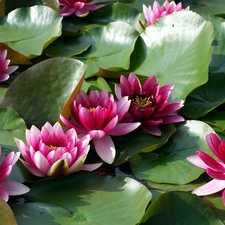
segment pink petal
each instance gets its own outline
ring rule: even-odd
[[[182,116],[176,115],[168,115],[170,116],[166,116],[161,119],[163,119],[162,124],[168,124],[179,123],[185,121],[185,120]]]
[[[197,195],[200,196],[208,195],[216,193],[224,189],[225,187],[225,180],[220,180],[214,179],[205,184],[193,190],[192,193]]]
[[[118,121],[120,122],[124,116],[128,111],[130,106],[131,101],[127,99],[129,98],[126,96],[122,98],[117,101],[117,109]]]
[[[141,124],[142,123],[136,122],[134,123],[121,123],[117,124],[117,125],[112,131],[108,132],[109,135],[116,136],[120,136],[126,134],[127,134],[138,128]]]
[[[217,170],[225,172],[225,165],[222,164],[218,162],[213,158],[206,153],[202,151],[201,152],[200,150],[196,152],[198,156],[202,159],[202,161],[210,167],[215,170]]]
[[[129,96],[131,92],[131,88],[130,84],[125,76],[121,75],[120,80],[121,95],[122,96]]]
[[[9,66],[5,71],[5,73],[10,74],[12,73],[20,67],[18,66]]]
[[[48,172],[51,166],[48,161],[43,154],[39,151],[35,153],[34,158],[34,162],[37,168],[44,174],[48,174]]]
[[[209,147],[216,157],[222,161],[222,160],[219,153],[221,153],[218,150],[219,146],[221,142],[220,138],[215,134],[213,133],[208,134],[206,136],[206,140]]]
[[[211,177],[218,180],[225,180],[225,174],[214,170],[210,168],[207,168],[206,171],[207,174]]]
[[[46,177],[46,174],[43,173],[33,166],[31,165],[27,162],[21,159],[20,160],[27,169],[34,175],[38,177]]]
[[[9,197],[8,193],[4,190],[3,191],[0,187],[0,198],[2,198],[6,203],[8,201]]]
[[[156,126],[154,127],[150,127],[143,125],[141,125],[141,128],[146,132],[152,135],[157,136],[161,136],[162,134],[161,130],[157,127]]]
[[[201,158],[197,155],[191,155],[193,156],[189,156],[186,158],[189,162],[198,167],[205,170],[208,168],[209,168],[209,166],[203,162]]]
[[[0,183],[0,189],[5,191],[9,194],[7,195],[13,195],[11,196],[17,195],[21,195],[26,193],[30,191],[30,189],[26,186],[22,184],[15,181],[7,180],[6,180]]]
[[[82,124],[86,129],[90,131],[90,130],[94,130],[95,128],[95,124],[92,117],[89,112],[88,109],[87,109],[83,107],[79,110],[79,118]]]
[[[122,98],[121,91],[121,90],[120,86],[116,84],[115,87],[115,92],[117,99],[118,99]]]
[[[61,9],[60,14],[63,16],[69,16],[73,14],[74,12],[75,14],[75,9],[69,6],[65,6]]]
[[[105,136],[105,132],[102,130],[92,130],[87,133],[90,134],[91,138],[94,139],[100,139],[104,137]]]
[[[93,141],[95,149],[97,153],[101,159],[111,165],[114,160],[116,152],[115,150],[115,146],[110,136],[106,135],[103,138],[99,139],[94,139]]]
[[[118,116],[115,116],[103,129],[105,133],[111,132],[117,125],[118,123]]]
[[[93,164],[83,164],[79,169],[79,170],[92,171],[93,171],[99,168],[102,164],[103,163],[95,163]]]

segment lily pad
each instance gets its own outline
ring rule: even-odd
[[[89,225],[93,224],[104,225],[109,225],[113,224],[122,225],[134,225],[138,223],[143,215],[146,208],[151,198],[151,193],[140,183],[130,178],[123,177],[101,176],[88,172],[79,172],[69,176],[61,178],[45,179],[38,181],[31,186],[31,190],[26,197],[38,203],[32,204],[28,203],[21,207],[16,207],[14,210],[15,216],[19,223],[22,225],[30,224],[32,218],[37,221],[39,217],[44,220],[46,225],[50,224],[53,225],[57,221],[61,221],[61,224],[78,224]],[[53,204],[48,206],[42,203]],[[56,220],[53,222],[53,217]],[[44,218],[42,216],[44,213]]]

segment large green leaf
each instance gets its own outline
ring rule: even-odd
[[[81,60],[85,62],[88,66],[86,76],[88,77],[99,71],[99,67],[105,69],[116,69],[120,68],[124,69],[128,69],[130,65],[130,56],[134,48],[135,42],[138,36],[138,32],[132,26],[127,23],[123,22],[110,22],[107,26],[101,27],[96,27],[87,31],[90,36],[91,41],[92,45],[89,50],[80,56],[79,56]]]
[[[43,49],[49,45],[56,38],[61,35],[61,23],[62,17],[56,12],[50,8],[45,6],[38,5],[31,7],[23,8],[19,8],[12,11],[5,17],[0,19],[0,42],[4,43],[14,50],[30,58],[41,54]]]
[[[208,114],[201,118],[201,120],[202,120],[207,123],[216,131],[221,132],[225,130],[225,111],[217,109],[216,109],[212,111],[208,113]]]
[[[28,7],[34,6],[37,5],[44,5],[50,7],[55,10],[55,11],[59,13],[60,9],[58,0],[28,0],[30,1],[24,0],[17,1],[13,0],[6,0],[5,2],[5,6],[6,14],[7,14],[11,11],[12,11],[17,8]]]
[[[162,128],[162,136],[158,137],[150,135],[143,131],[139,129],[127,135],[125,135],[116,139],[115,142],[117,152],[116,157],[114,164],[117,165],[121,164],[125,162],[132,156],[142,151],[143,152],[150,152],[160,147],[168,141],[168,140],[176,130],[174,126],[173,125],[169,125]]]
[[[140,62],[136,63],[135,57],[132,58],[130,70],[140,75],[150,76],[150,75],[155,74],[158,81],[161,85],[169,83],[174,83],[174,88],[172,94],[172,99],[185,99],[188,94],[194,89],[207,81],[208,77],[208,66],[211,59],[211,44],[213,37],[213,28],[212,23],[206,21],[197,14],[189,11],[181,11],[183,12],[178,12],[159,19],[152,25],[147,27],[141,36],[145,44],[142,48],[136,50],[136,57],[141,54],[144,59],[140,66]]]
[[[190,118],[194,118],[195,119],[201,117],[205,115],[215,108],[225,102],[225,90],[222,84],[225,82],[225,72],[214,72],[216,73],[211,72],[209,75],[209,79],[207,83],[196,89],[188,96],[185,102],[184,106],[181,110],[182,114]]]
[[[207,0],[182,0],[183,6],[186,6],[184,7],[190,6],[191,10],[192,10],[198,13],[199,14],[209,14],[214,15],[221,14],[225,14],[225,8],[224,1],[222,0],[213,0],[215,1]]]
[[[19,116],[17,112],[10,108],[0,108],[0,145],[16,146],[14,139],[14,137],[16,137],[24,140],[26,126],[25,121],[21,118]]]
[[[208,207],[204,204],[202,200],[195,196],[189,193],[181,192],[169,192],[159,196],[148,208],[145,215],[141,224],[150,225],[164,225],[162,224],[171,225],[224,225],[219,219],[218,220]]]
[[[110,225],[114,224],[119,225],[134,225],[138,223],[143,215],[146,208],[151,198],[151,193],[140,183],[130,178],[123,177],[101,176],[88,172],[79,172],[77,173],[63,178],[45,179],[41,180],[32,185],[30,191],[27,196],[32,201],[47,203],[54,204],[51,206],[44,206],[42,203],[32,204],[32,208],[25,204],[14,209],[15,216],[19,224],[24,225],[30,224],[32,218],[37,220],[43,218],[45,225],[53,224],[53,217],[57,222],[61,221],[61,224],[76,224],[89,225],[93,224],[104,225]],[[44,218],[42,217],[42,213],[38,213],[43,210]]]
[[[141,153],[134,156],[130,158],[131,168],[135,176],[139,178],[148,180],[156,183],[185,184],[189,183],[199,177],[205,170],[200,169],[188,162],[189,161],[185,158],[191,155],[195,155],[197,150],[201,149],[201,150],[211,154],[206,142],[206,134],[213,132],[212,128],[205,123],[200,121],[196,121],[187,121],[177,126],[177,131],[170,139],[170,140],[157,151],[153,153]]]
[[[60,113],[61,113],[69,99],[81,82],[86,68],[84,64],[78,60],[66,58],[56,58],[43,61],[33,66],[21,74],[10,86],[5,95],[1,105],[11,107],[17,111],[23,119],[30,124],[43,125],[47,121],[53,123],[57,121]]]
[[[0,198],[0,225],[17,225],[17,223],[12,212],[12,211],[9,206],[4,200]]]
[[[132,8],[131,5],[120,3],[117,2],[116,4],[112,4],[102,7],[97,10],[92,12],[87,18],[86,16],[84,23],[88,25],[85,26],[88,27],[93,24],[106,25],[111,22],[116,21],[125,22],[133,26],[139,31],[143,30],[142,29],[139,23],[139,19],[143,21],[144,17],[143,14],[139,13],[136,9]],[[83,20],[79,22],[83,23]]]
[[[81,53],[85,51],[90,47],[90,43],[88,41],[85,37],[85,35],[79,35],[81,36],[69,37],[61,37],[59,38],[50,45],[44,50],[44,53],[48,55],[48,56],[55,57],[59,56],[64,57],[69,57],[80,54]]]

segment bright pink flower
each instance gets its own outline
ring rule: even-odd
[[[62,6],[60,14],[63,16],[69,16],[73,14],[74,14],[79,17],[83,17],[88,15],[90,11],[93,11],[103,6],[104,5],[87,5],[94,0],[79,0],[81,1],[73,0],[59,0],[60,5]]]
[[[183,106],[183,101],[172,101],[168,102],[168,99],[173,89],[173,85],[169,84],[161,87],[156,82],[156,77],[154,76],[149,77],[142,86],[138,78],[135,74],[131,73],[130,74],[127,79],[125,76],[121,75],[120,82],[120,86],[116,85],[115,88],[115,92],[118,99],[120,99],[126,95],[131,100],[131,104],[127,115],[126,116],[124,121],[130,121],[141,122],[141,128],[148,133],[153,135],[160,136],[162,134],[157,125],[162,125],[176,123],[184,121],[183,117],[182,117],[173,113]]]
[[[1,164],[0,167],[0,198],[4,199],[7,202],[10,194],[11,196],[18,195],[19,195],[27,193],[30,189],[24,185],[15,181],[8,180],[6,179],[10,174],[14,165],[18,161],[20,154],[19,152],[10,152],[4,159]],[[1,147],[0,149],[0,159],[1,157]]]
[[[132,131],[138,127],[141,123],[121,123],[122,119],[127,112],[130,106],[130,102],[127,97],[122,98],[116,102],[112,94],[108,95],[108,93],[104,90],[100,92],[92,90],[88,96],[83,90],[77,95],[76,99],[72,102],[71,107],[71,120],[66,119],[65,117],[61,116],[60,117],[63,123],[68,127],[74,127],[78,133],[86,134],[86,133],[90,134],[92,139],[97,153],[102,160],[110,164],[113,162],[116,153],[114,144],[110,136],[118,136],[126,134]]]
[[[222,190],[223,190],[222,197],[224,205],[225,205],[225,141],[222,141],[216,134],[212,133],[206,135],[206,140],[209,147],[218,160],[215,159],[206,153],[200,150],[196,152],[198,154],[196,155],[187,157],[187,160],[196,166],[205,170],[208,175],[213,178],[212,180],[198,188],[194,189],[192,193],[197,194],[195,195],[201,196],[213,194]]]
[[[5,80],[9,79],[9,74],[13,73],[18,67],[19,66],[9,66],[10,60],[8,59],[6,59],[7,54],[7,50],[3,50],[5,51],[0,51],[0,82],[7,81]]]
[[[54,124],[54,126],[47,122],[42,128],[41,131],[36,127],[32,126],[30,130],[26,130],[26,135],[27,147],[22,140],[15,139],[17,145],[23,156],[25,160],[21,159],[22,162],[29,171],[33,174],[40,177],[53,176],[61,176],[69,174],[75,172],[79,170],[86,170],[91,171],[97,169],[102,163],[90,164],[83,164],[85,160],[88,153],[90,146],[89,147],[90,136],[85,134],[82,138],[78,138],[76,131],[73,128],[64,133],[64,132],[61,126],[58,122]]]
[[[182,11],[189,11],[189,7],[185,8],[187,9],[182,9],[182,3],[178,3],[176,6],[176,3],[174,1],[170,2],[167,1],[169,0],[166,0],[161,7],[157,1],[154,1],[153,7],[149,6],[148,9],[144,4],[143,7],[143,12],[148,26],[153,24],[156,20],[167,15],[171,14],[175,12]]]

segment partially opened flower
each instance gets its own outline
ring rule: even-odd
[[[9,196],[20,195],[27,193],[30,189],[24,185],[15,181],[9,180],[7,180],[7,178],[10,174],[14,165],[18,161],[20,154],[19,152],[10,152],[4,159],[1,164],[0,167],[0,198],[4,199],[7,202],[9,198]],[[0,157],[1,159],[2,152],[0,147]]]
[[[161,87],[157,82],[155,76],[149,77],[142,86],[138,78],[135,74],[131,73],[130,74],[127,79],[125,76],[121,75],[120,82],[120,86],[118,85],[115,86],[115,92],[118,99],[120,99],[126,95],[131,100],[131,104],[129,110],[129,117],[128,115],[124,118],[129,121],[141,122],[141,128],[148,133],[157,136],[161,136],[161,131],[158,126],[160,125],[171,124],[180,122],[185,121],[183,117],[174,113],[183,106],[183,101],[178,100],[176,101],[167,101],[171,93],[173,88],[173,84],[168,84]]]
[[[148,26],[153,24],[156,20],[164,16],[171,14],[175,12],[182,11],[189,11],[189,7],[185,8],[187,9],[182,9],[182,3],[180,3],[176,4],[174,1],[170,2],[167,1],[169,0],[166,0],[161,7],[157,1],[154,1],[153,6],[154,7],[148,6],[150,7],[145,7],[147,6],[143,5],[143,12]]]
[[[77,95],[76,99],[72,102],[71,107],[71,120],[67,119],[61,115],[60,117],[62,121],[67,127],[71,127],[75,128],[78,133],[84,134],[88,133],[93,140],[94,146],[97,153],[102,160],[106,162],[111,164],[114,160],[116,152],[114,144],[110,136],[118,136],[126,134],[132,131],[138,127],[141,123],[121,123],[122,119],[127,112],[129,108],[130,104],[130,100],[126,97],[122,98],[118,101],[115,101],[112,94],[108,95],[108,93],[104,90],[100,92],[92,90],[88,96],[83,90]]]
[[[93,11],[103,6],[104,5],[89,5],[88,3],[92,2],[94,0],[78,0],[80,1],[74,0],[59,0],[59,2],[62,7],[60,13],[63,16],[69,16],[73,14],[74,14],[79,17],[83,17],[88,15],[90,11]]]
[[[90,147],[89,145],[90,137],[89,135],[85,135],[81,138],[78,138],[76,131],[73,128],[64,133],[64,132],[61,126],[58,122],[54,124],[54,126],[47,122],[40,131],[36,126],[32,126],[30,130],[26,130],[26,135],[27,147],[23,141],[16,138],[15,140],[18,147],[21,152],[24,159],[25,160],[21,159],[22,162],[29,171],[33,174],[40,177],[53,176],[61,176],[70,174],[79,170],[87,170],[91,171],[97,169],[102,163],[90,164],[84,164],[87,155]]]
[[[0,82],[7,81],[5,80],[9,79],[9,74],[13,73],[18,67],[19,66],[9,66],[10,60],[8,59],[6,59],[7,54],[7,50],[2,50],[4,51],[0,51]]]
[[[218,159],[215,159],[206,153],[200,150],[196,152],[198,154],[196,155],[187,157],[187,160],[196,166],[205,170],[208,175],[213,179],[207,183],[193,190],[192,194],[193,193],[199,196],[203,196],[213,194],[223,190],[222,197],[222,199],[225,206],[225,141],[221,140],[216,134],[212,133],[206,135],[206,140],[209,147],[213,153],[217,158]]]

